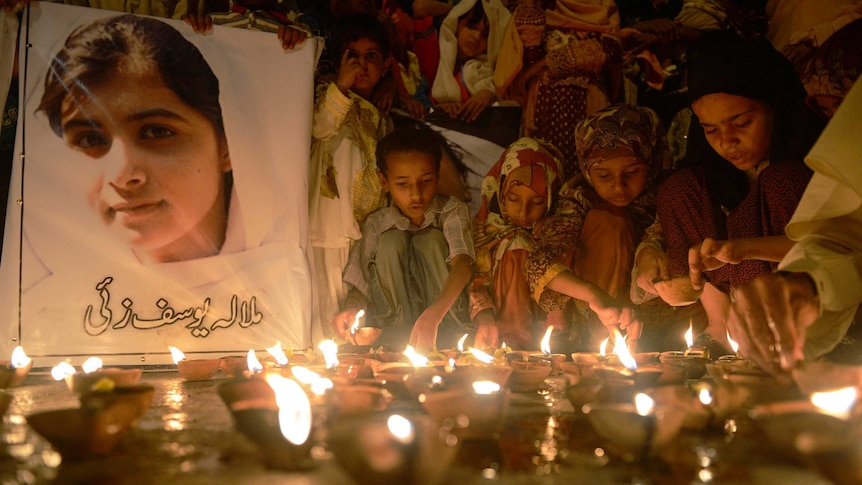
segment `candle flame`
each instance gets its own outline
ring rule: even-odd
[[[250,349],[247,354],[247,363],[248,369],[252,374],[256,374],[262,372],[263,368],[262,364],[258,359],[254,350]]]
[[[693,328],[691,320],[690,319],[690,324],[689,328],[684,335],[685,340],[686,344],[689,349],[693,346]]]
[[[316,373],[301,366],[295,366],[291,368],[291,372],[294,378],[302,384],[310,386],[312,393],[319,396],[323,395],[328,390],[333,388],[333,383],[329,378],[325,378]]]
[[[171,352],[174,363],[178,363],[179,361],[184,360],[186,359],[185,354],[177,348],[175,347],[169,346],[170,352]]]
[[[472,386],[476,394],[487,395],[496,393],[500,391],[501,387],[498,383],[491,381],[484,380],[486,381],[479,381],[473,382]]]
[[[75,368],[67,362],[62,361],[52,368],[51,374],[54,379],[59,381],[65,379],[67,376],[75,374],[76,372]]]
[[[414,367],[425,367],[429,365],[429,359],[422,355],[417,353],[411,345],[407,345],[403,353],[410,361]]]
[[[810,400],[815,406],[825,413],[845,420],[849,415],[858,398],[858,390],[854,387],[847,387],[836,390],[812,393]]]
[[[359,329],[360,327],[360,321],[359,323],[360,318],[364,316],[366,314],[365,313],[364,309],[360,309],[356,314],[355,317],[354,322],[350,328],[350,334],[354,336]]]
[[[698,398],[701,403],[707,406],[712,403],[713,399],[710,389],[704,387],[699,390],[698,394]]]
[[[407,443],[412,441],[414,434],[412,423],[407,419],[400,415],[394,414],[389,417],[387,421],[387,425],[390,432],[395,438],[404,443]]]
[[[277,342],[274,346],[266,349],[268,353],[274,357],[278,366],[284,366],[288,364],[288,359],[281,347],[281,343]]]
[[[486,364],[490,364],[494,362],[494,357],[478,349],[470,348],[468,351],[473,355],[480,361]]]
[[[550,340],[553,329],[553,326],[548,326],[544,335],[540,343],[540,350],[546,355],[551,355],[550,344]]]
[[[97,371],[102,368],[103,363],[101,359],[95,356],[87,359],[82,365],[82,370],[86,373],[91,373]]]
[[[609,338],[606,338],[600,343],[599,354],[603,357],[607,355],[607,347],[609,342]]]
[[[632,356],[628,348],[624,338],[616,327],[613,328],[614,342],[613,353],[619,356],[621,364],[630,370],[637,370],[637,364],[635,360]]]
[[[651,397],[646,394],[642,393],[637,393],[634,398],[635,402],[635,406],[638,414],[642,416],[646,416],[652,413],[654,409],[654,401]]]
[[[731,350],[735,353],[739,352],[738,351],[739,346],[737,342],[732,339],[729,333],[729,332],[726,331],[726,335],[729,345],[731,346]]]
[[[16,346],[12,353],[11,357],[10,364],[13,368],[20,368],[25,367],[31,363],[31,360],[26,354],[21,346]]]
[[[265,376],[266,381],[275,392],[276,402],[279,408],[279,424],[282,435],[291,443],[295,445],[301,445],[306,442],[310,434],[312,421],[310,402],[307,396],[297,382],[274,373],[270,373]]]
[[[323,354],[327,370],[330,369],[338,365],[339,362],[337,356],[338,346],[332,339],[320,341],[318,348]]]
[[[459,340],[457,344],[457,348],[459,352],[464,352],[464,344],[468,336],[469,335],[465,333]]]

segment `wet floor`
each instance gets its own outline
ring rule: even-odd
[[[257,444],[235,429],[233,416],[216,391],[227,378],[196,382],[184,382],[175,371],[145,372],[141,382],[155,387],[153,404],[134,428],[125,433],[114,451],[105,457],[66,460],[26,424],[26,416],[40,411],[79,406],[78,399],[63,383],[55,381],[48,375],[29,375],[21,386],[7,391],[15,396],[4,419],[0,444],[0,483],[191,484],[235,483],[240,484],[348,484],[355,481],[327,447],[324,437],[311,452],[313,468],[302,471],[283,471],[268,467]],[[680,434],[660,456],[625,459],[610,452],[580,412],[576,412],[564,394],[564,379],[551,377],[540,392],[512,394],[502,431],[496,438],[462,441],[455,454],[434,464],[443,483],[559,484],[783,484],[819,485],[832,483],[801,463],[770,450],[762,435],[743,418],[722,429]],[[409,400],[394,400],[388,410],[410,416],[422,414],[421,407]]]

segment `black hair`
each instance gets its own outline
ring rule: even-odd
[[[792,64],[764,39],[723,39],[701,49],[689,63],[687,96],[692,102],[707,94],[724,93],[758,100],[770,106],[773,111],[774,124],[769,151],[770,164],[788,161],[801,161],[813,145],[825,124],[805,103],[807,94]],[[728,209],[734,209],[748,193],[748,181],[746,175],[712,149],[705,138],[696,116],[692,121],[687,140],[686,155],[681,166],[702,166],[706,173],[707,184],[713,201]]]
[[[63,47],[52,60],[46,76],[44,92],[37,110],[46,113],[52,130],[59,136],[63,136],[61,106],[68,95],[76,90],[89,91],[115,74],[126,59],[136,56],[152,64],[161,81],[185,103],[207,118],[220,136],[224,138],[224,124],[219,99],[219,81],[199,50],[173,27],[162,21],[137,15],[127,14],[98,20],[78,28],[66,39]]]
[[[376,43],[384,58],[388,58],[391,50],[388,31],[385,25],[375,16],[366,14],[353,14],[336,19],[332,32],[332,45],[331,56],[336,65],[340,65],[342,55],[348,44],[364,38]]]
[[[466,18],[467,20],[466,24],[471,27],[477,26],[486,20],[487,16],[484,10],[483,4],[482,0],[477,0],[476,3],[470,10],[466,12],[458,18],[459,22]]]
[[[389,154],[394,153],[416,152],[430,156],[435,162],[435,173],[439,173],[443,150],[442,145],[436,133],[430,128],[422,124],[415,123],[396,126],[394,130],[379,141],[376,150],[376,161],[378,169],[383,175],[387,175],[386,159]]]

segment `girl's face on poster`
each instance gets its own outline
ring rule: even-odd
[[[536,222],[544,216],[547,210],[548,199],[542,194],[538,193],[530,187],[526,185],[518,183],[513,183],[506,193],[503,199],[503,210],[510,221],[517,226],[526,228],[530,228]]]
[[[700,98],[692,102],[691,107],[701,124],[707,141],[716,152],[740,170],[754,169],[768,158],[773,128],[773,111],[766,103],[749,98],[723,93],[713,93]]]
[[[588,168],[591,182],[598,195],[604,200],[618,207],[626,207],[643,192],[647,184],[649,169],[645,163],[634,157],[622,157],[605,160]]]
[[[227,222],[225,184],[225,173],[232,169],[226,143],[207,118],[185,103],[155,75],[122,69],[104,82],[90,86],[90,93],[74,92],[63,101],[61,119],[66,145],[88,157],[85,168],[89,180],[88,201],[97,211],[103,222],[133,248],[140,258],[161,262],[185,260],[217,254],[223,242]]]

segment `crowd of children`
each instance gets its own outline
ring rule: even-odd
[[[309,187],[310,258],[314,282],[313,337],[399,349],[410,343],[422,353],[452,345],[466,332],[476,347],[538,347],[538,337],[549,325],[565,336],[570,350],[593,349],[616,328],[632,343],[656,332],[649,314],[661,306],[655,283],[688,274],[695,290],[703,289],[696,327],[725,345],[734,291],[775,268],[794,244],[783,232],[812,174],[803,159],[857,75],[858,66],[845,62],[845,50],[860,53],[859,37],[838,36],[843,50],[832,47],[794,65],[757,32],[757,22],[741,22],[766,10],[742,11],[730,1],[686,1],[647,20],[626,2],[569,0],[458,0],[283,2],[271,5],[235,0],[221,16],[192,9],[181,16],[198,32],[210,29],[214,19],[234,22],[247,10],[272,10],[279,44],[290,50],[314,34],[325,38],[326,50],[317,71]],[[521,138],[507,147],[483,180],[478,214],[439,185],[446,147],[422,119],[435,109],[469,124],[498,102],[522,106]],[[690,110],[690,126],[675,129],[677,141],[666,130],[678,111]],[[663,83],[685,67],[684,89],[663,91]],[[366,311],[362,325],[373,330],[357,334],[352,326],[360,309]],[[830,85],[828,67],[841,63],[840,79]],[[391,111],[413,119],[394,128]],[[847,12],[862,15],[858,5]],[[859,21],[845,27],[859,30]]]

